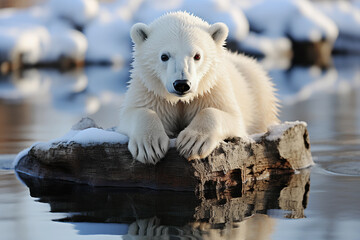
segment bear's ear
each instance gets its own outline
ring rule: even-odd
[[[214,24],[209,28],[209,32],[211,36],[217,44],[223,45],[228,35],[228,27],[223,23],[219,22]]]
[[[149,32],[149,28],[146,24],[142,23],[137,23],[132,26],[130,33],[132,40],[135,44],[140,44],[144,42],[148,37]]]

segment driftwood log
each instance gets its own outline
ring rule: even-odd
[[[309,167],[313,164],[310,149],[309,137],[305,122],[287,122],[282,124],[270,127],[268,132],[254,136],[249,139],[234,138],[221,142],[211,155],[205,159],[189,161],[178,154],[175,148],[171,148],[163,160],[156,165],[146,165],[133,160],[126,143],[104,142],[85,144],[69,140],[49,143],[49,147],[45,148],[35,144],[27,153],[21,156],[15,167],[16,172],[42,179],[61,180],[96,186],[137,187],[144,187],[153,189],[191,191],[195,190],[200,193],[210,189],[215,195],[245,183],[268,178],[272,175],[293,173],[297,170]],[[77,125],[77,130],[84,131],[89,128],[98,127],[90,119],[84,119]],[[91,124],[83,124],[87,122],[92,122]]]

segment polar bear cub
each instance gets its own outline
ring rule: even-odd
[[[216,23],[211,25],[199,18],[184,12],[176,12],[164,15],[148,25],[137,23],[131,28],[131,37],[134,44],[132,69],[129,87],[124,99],[120,115],[119,132],[126,134],[129,138],[128,148],[134,158],[141,162],[154,164],[164,157],[169,147],[169,138],[177,137],[176,146],[180,154],[189,160],[205,158],[212,152],[219,142],[227,138],[238,136],[245,137],[249,134],[265,131],[268,125],[278,123],[278,101],[275,95],[273,85],[266,73],[254,60],[240,54],[228,52],[223,46],[228,34],[228,27],[223,23]]]

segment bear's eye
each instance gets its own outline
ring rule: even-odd
[[[161,56],[161,60],[164,62],[169,60],[169,56],[166,54],[162,54]]]
[[[194,60],[199,61],[201,58],[200,54],[197,53],[196,55],[195,53]]]

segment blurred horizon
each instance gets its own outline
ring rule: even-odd
[[[255,233],[259,240],[272,239],[280,240],[295,239],[342,239],[359,240],[360,207],[359,203],[360,155],[360,1],[312,0],[170,0],[166,1],[156,0],[0,0],[0,213],[0,230],[6,240],[79,239],[142,239],[140,230],[133,235],[127,233],[132,225],[118,219],[125,213],[136,214],[136,219],[146,223],[146,219],[137,218],[143,214],[150,216],[163,202],[152,201],[148,204],[146,195],[137,195],[141,200],[141,208],[129,207],[118,202],[116,196],[131,200],[131,195],[108,188],[88,188],[99,195],[86,195],[77,185],[65,193],[56,187],[57,202],[49,206],[49,196],[39,197],[16,178],[12,164],[18,153],[38,142],[44,142],[64,136],[82,117],[90,117],[100,126],[106,129],[116,126],[119,120],[119,111],[128,85],[132,48],[129,29],[136,22],[150,22],[170,9],[186,9],[212,23],[223,20],[230,28],[227,48],[256,57],[273,81],[282,106],[280,116],[281,122],[301,120],[307,123],[313,159],[316,164],[311,170],[311,184],[306,184],[306,194],[296,202],[293,197],[288,204],[302,209],[301,219],[287,219],[290,212],[263,201],[269,194],[259,194],[256,188],[250,188],[255,204],[248,205],[246,212],[251,213],[260,206],[264,206],[260,221],[257,213],[246,218],[244,222],[234,223],[223,217],[231,211],[223,206],[233,203],[228,197],[208,202],[203,206],[211,207],[229,226],[225,229],[201,229],[204,239],[210,239],[208,233],[214,230],[225,239],[230,234],[235,239],[250,239],[250,233]],[[177,213],[160,220],[170,222],[179,218],[179,213],[186,213],[188,208],[186,200],[180,209],[169,200],[168,204]],[[285,185],[284,192],[292,197],[304,189],[303,184]],[[239,202],[242,209],[247,201],[244,188],[239,191],[243,200]],[[278,186],[275,198],[284,200]],[[81,213],[90,218],[70,218]],[[95,218],[100,211],[105,218]],[[67,222],[58,222],[68,216]],[[193,233],[192,238],[202,239]],[[159,218],[166,213],[161,210]],[[206,224],[211,217],[200,224]]]

